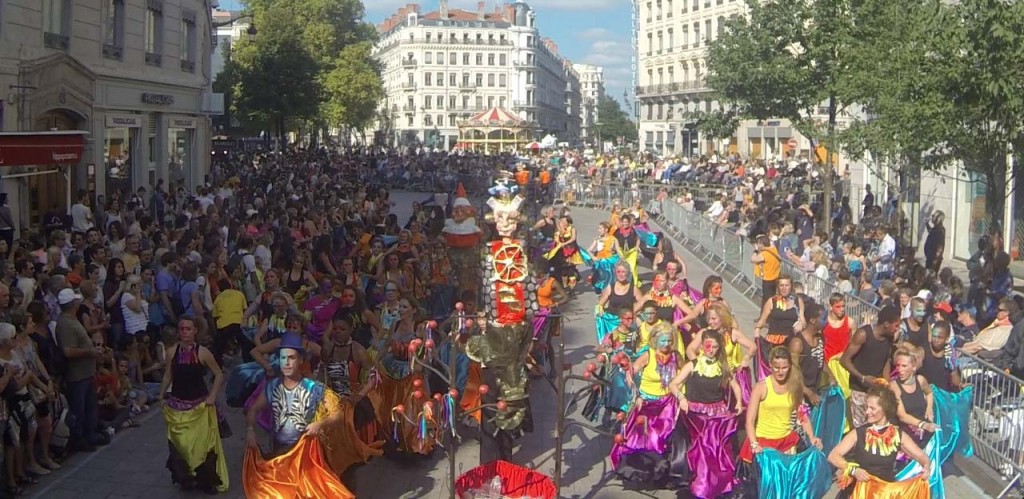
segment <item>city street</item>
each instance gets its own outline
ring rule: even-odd
[[[92,454],[78,454],[66,463],[63,469],[44,479],[29,491],[31,497],[54,499],[144,498],[155,499],[186,496],[170,483],[170,475],[164,467],[167,451],[163,420],[157,409],[143,419],[142,427],[128,430],[115,438],[113,443]],[[345,474],[344,483],[362,499],[429,498],[448,498],[447,461],[441,449],[429,459],[400,461],[385,456]],[[612,476],[608,457],[611,440],[574,427],[566,437],[562,497],[576,498],[677,497],[676,491],[639,492],[624,491],[619,481]],[[553,474],[553,440],[555,432],[555,395],[550,385],[539,379],[531,388],[536,430],[527,436],[516,450],[514,461],[549,475]],[[592,355],[594,340],[593,310],[596,302],[595,293],[583,292],[567,307],[564,331],[567,361],[575,364],[577,373]],[[244,422],[240,409],[228,409],[228,416],[235,435],[223,441],[231,473],[229,498],[244,497],[240,486],[241,465],[244,448]],[[588,245],[595,235],[595,226],[608,217],[604,211],[576,208],[572,212],[582,245]],[[747,333],[756,316],[756,307],[735,289],[727,286],[724,297],[733,305],[739,323]],[[471,430],[462,431],[464,441],[457,454],[458,474],[478,465],[478,446]],[[946,480],[947,497],[983,496],[980,489],[962,478],[952,477]],[[712,271],[685,251],[690,282],[699,287]],[[408,216],[406,210],[413,200],[423,200],[424,194],[394,193],[391,199],[397,203],[399,219],[404,221]]]

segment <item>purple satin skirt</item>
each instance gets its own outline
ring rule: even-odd
[[[736,470],[732,439],[737,429],[737,417],[729,411],[727,405],[723,402],[718,404],[709,404],[704,406],[711,410],[698,412],[701,407],[692,407],[698,404],[691,404],[691,410],[683,416],[691,444],[687,454],[687,462],[692,474],[690,489],[693,496],[700,498],[715,498],[732,491]]]
[[[623,428],[624,441],[614,445],[611,454],[611,460],[617,475],[624,481],[640,484],[646,488],[678,487],[684,483],[688,475],[686,458],[687,440],[687,433],[681,424],[677,427],[678,406],[675,398],[670,395],[659,399],[644,400],[638,410],[635,406],[630,412]]]
[[[743,408],[748,407],[750,399],[750,395],[753,387],[753,382],[751,376],[751,371],[749,367],[742,367],[734,373],[735,378],[740,388]]]

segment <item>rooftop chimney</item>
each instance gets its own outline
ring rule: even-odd
[[[418,4],[407,4],[407,8],[410,13],[417,13],[417,15],[420,11],[420,5]]]
[[[440,0],[439,11],[439,15],[440,19],[444,20],[448,19],[448,5],[447,0]]]
[[[477,6],[477,16],[478,20],[484,20],[485,18],[485,2],[483,1],[478,1]]]

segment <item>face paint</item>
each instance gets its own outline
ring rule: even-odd
[[[703,351],[704,355],[708,357],[712,357],[716,353],[717,347],[717,343],[712,340],[707,340],[703,342]]]
[[[660,349],[665,349],[669,347],[671,343],[671,339],[669,335],[662,335],[657,338],[656,342],[656,346]]]

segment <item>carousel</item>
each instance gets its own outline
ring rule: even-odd
[[[460,136],[458,145],[463,149],[486,154],[495,154],[507,151],[521,150],[531,143],[536,125],[520,118],[514,114],[500,107],[495,107],[476,115],[458,125]]]

